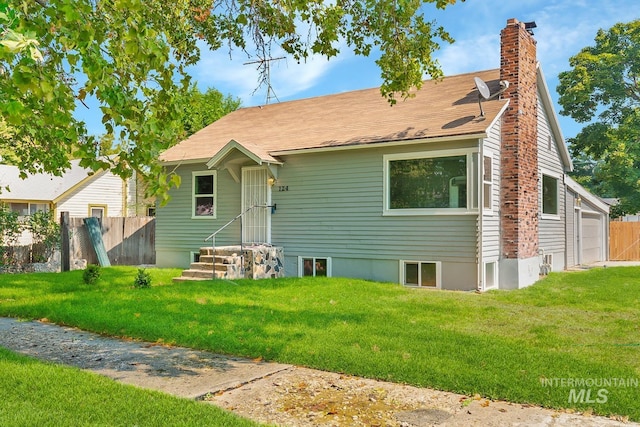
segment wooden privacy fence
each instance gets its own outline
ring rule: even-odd
[[[611,221],[610,226],[609,259],[613,261],[633,261],[640,260],[640,222],[625,222]]]
[[[109,259],[112,265],[132,265],[155,264],[155,217],[107,217],[101,219],[102,239]],[[69,218],[70,252],[71,259],[86,259],[88,264],[97,264],[98,260],[82,218]]]

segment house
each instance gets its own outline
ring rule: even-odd
[[[0,203],[4,203],[13,211],[17,212],[21,215],[28,215],[38,211],[53,211],[56,218],[60,212],[65,211],[69,212],[70,217],[89,217],[135,216],[140,207],[136,199],[140,197],[137,190],[136,181],[132,179],[126,181],[108,171],[94,172],[81,166],[79,160],[72,160],[70,168],[61,176],[56,176],[44,173],[30,174],[24,179],[20,178],[20,172],[17,167],[9,165],[0,165]]]
[[[608,207],[565,175],[573,168],[543,75],[536,58],[536,42],[523,23],[511,18],[501,33],[500,69],[451,76],[437,82],[427,80],[413,98],[390,107],[377,88],[236,110],[161,154],[160,160],[182,177],[182,187],[171,191],[172,200],[157,212],[156,263],[160,266],[203,268],[225,268],[224,263],[235,266],[230,270],[249,272],[259,260],[272,259],[272,264],[254,278],[281,274],[280,263],[286,276],[331,275],[395,282],[410,286],[459,290],[513,289],[527,286],[539,279],[541,273],[561,270],[578,263],[606,259]],[[488,100],[480,97],[478,87],[493,94]],[[203,240],[215,232],[214,242]],[[224,254],[217,247],[230,246]],[[263,253],[255,247],[272,248]],[[237,254],[246,259],[238,265]]]

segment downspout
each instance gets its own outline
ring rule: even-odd
[[[479,139],[479,152],[477,161],[478,163],[477,173],[474,185],[479,189],[477,193],[478,195],[477,205],[478,213],[478,236],[477,240],[478,248],[478,264],[477,269],[478,273],[477,290],[478,292],[482,292],[484,288],[483,244],[483,224],[484,202],[484,184],[483,180],[484,168],[484,144],[483,139]]]

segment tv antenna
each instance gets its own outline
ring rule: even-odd
[[[489,100],[494,98],[502,94],[509,86],[509,82],[505,80],[502,80],[499,82],[501,89],[497,92],[492,95],[488,86],[482,79],[478,77],[474,77],[475,85],[478,91],[478,102],[480,110],[480,117],[484,117],[484,112],[482,106],[482,100]]]
[[[286,59],[286,57],[278,57],[276,58],[258,58],[257,60],[244,63],[242,65],[258,64],[258,68],[260,71],[260,77],[261,85],[266,83],[267,89],[266,100],[266,104],[269,104],[270,100],[274,99],[278,102],[280,102],[271,84],[270,71],[270,62],[279,60]],[[257,87],[252,94],[253,95],[257,91]]]

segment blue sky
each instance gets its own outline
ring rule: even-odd
[[[448,31],[456,41],[453,45],[443,44],[435,54],[447,76],[499,67],[499,35],[508,18],[515,18],[522,22],[535,21],[538,58],[550,89],[565,139],[575,136],[583,126],[570,119],[559,115],[556,90],[558,73],[569,69],[568,59],[584,47],[592,45],[597,29],[607,29],[617,22],[628,22],[640,17],[637,0],[467,0],[448,7],[445,11],[427,8],[426,18],[434,19]],[[279,102],[380,86],[381,81],[374,57],[355,56],[345,45],[338,57],[328,60],[322,57],[315,57],[301,65],[291,59],[276,61],[271,65],[271,83]],[[228,49],[223,48],[215,52],[203,51],[200,63],[189,70],[202,89],[213,87],[224,93],[241,99],[243,107],[265,104],[267,97],[266,87],[258,88],[258,75],[255,65],[243,65],[251,59],[237,49],[230,57]],[[90,131],[95,131],[93,120],[89,120]],[[272,57],[283,56],[277,52],[272,52]]]

